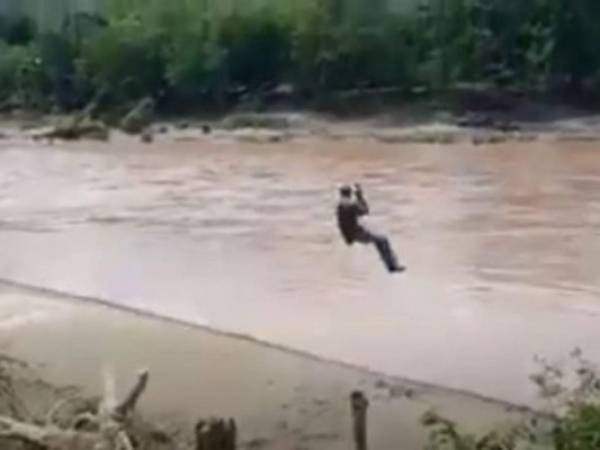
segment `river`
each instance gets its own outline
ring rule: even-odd
[[[519,402],[529,401],[534,395],[528,377],[534,368],[534,354],[560,359],[577,345],[592,359],[600,359],[600,269],[600,201],[600,161],[595,144],[545,141],[484,146],[387,144],[366,140],[337,140],[314,136],[266,145],[214,137],[183,141],[166,136],[149,146],[119,136],[109,144],[85,142],[49,145],[18,138],[0,140],[0,278],[88,296],[258,338],[381,371]],[[400,276],[387,274],[372,247],[346,247],[338,236],[333,213],[339,183],[361,181],[372,207],[371,226],[387,233],[408,271]]]

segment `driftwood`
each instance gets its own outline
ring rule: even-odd
[[[120,120],[120,129],[129,134],[136,134],[140,133],[145,129],[150,126],[151,122],[152,122],[155,108],[155,101],[150,97],[146,97],[139,102]]]
[[[71,116],[66,118],[59,124],[48,129],[43,130],[36,132],[31,136],[35,139],[43,139],[76,140],[85,138],[103,141],[107,141],[110,137],[110,131],[106,124],[95,118],[101,103],[108,93],[109,89],[105,87],[101,89],[91,101],[87,104],[83,110]]]
[[[44,139],[75,140],[85,138],[103,141],[109,140],[110,132],[107,126],[102,122],[78,115],[67,119],[62,123],[54,127],[33,133],[32,137],[35,139]]]
[[[83,413],[74,418],[71,427],[64,429],[52,423],[52,418],[65,402],[57,404],[48,415],[49,424],[39,425],[21,421],[8,417],[0,416],[0,439],[22,442],[44,450],[133,450],[132,442],[128,431],[130,427],[130,421],[139,399],[145,390],[150,376],[147,371],[142,371],[138,376],[136,383],[125,398],[113,405],[107,395],[97,411]]]
[[[107,384],[103,398],[86,399],[72,396],[68,398],[63,397],[46,412],[43,419],[12,417],[0,415],[0,449],[14,449],[59,450],[152,450],[182,448],[175,446],[174,438],[175,434],[160,430],[145,422],[135,413],[137,405],[149,383],[149,371],[143,370],[138,375],[136,382],[123,398],[119,401],[115,399],[110,385]],[[200,420],[194,430],[195,443],[194,450],[236,450],[238,429],[235,420],[231,419]],[[350,396],[353,435],[356,450],[367,450],[367,413],[369,402],[364,393],[360,391],[353,391]],[[59,417],[61,412],[75,405],[79,406]]]

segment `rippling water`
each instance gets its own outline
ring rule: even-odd
[[[307,138],[285,143],[262,145],[215,139],[184,142],[166,139],[148,147],[119,138],[109,145],[82,143],[51,147],[17,141],[0,142],[0,277],[90,295],[254,336],[380,370],[518,400],[530,395],[527,383],[533,353],[561,356],[579,344],[593,357],[600,357],[599,292],[600,157],[594,144],[539,143],[474,146],[391,145]],[[366,247],[347,248],[339,239],[332,214],[338,183],[362,181],[373,210],[368,224],[387,232],[409,272],[401,276],[389,276],[383,269],[373,249]]]

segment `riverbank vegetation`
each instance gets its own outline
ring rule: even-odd
[[[523,422],[498,428],[482,436],[477,436],[463,432],[458,424],[433,412],[429,412],[422,417],[422,424],[430,430],[428,450],[591,450],[600,448],[600,380],[597,368],[592,362],[584,358],[580,350],[576,349],[571,355],[569,363],[565,365],[551,364],[542,359],[537,360],[541,370],[530,378],[539,388],[540,396],[547,401],[546,409],[528,417]]]
[[[600,53],[598,46],[600,4],[593,0],[538,0],[525,2],[518,0],[432,0],[406,10],[390,10],[385,0],[346,2],[339,0],[311,0],[287,7],[268,6],[213,13],[204,2],[126,2],[111,0],[103,14],[76,13],[66,16],[58,30],[42,30],[27,16],[0,17],[0,107],[5,110],[19,108],[67,110],[80,109],[94,100],[104,109],[127,107],[144,97],[154,97],[157,107],[165,112],[216,111],[242,103],[256,110],[281,98],[298,105],[323,104],[340,93],[382,90],[405,101],[419,95],[440,95],[466,83],[482,85],[528,96],[562,95],[593,102],[600,93]]]

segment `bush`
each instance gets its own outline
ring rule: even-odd
[[[80,76],[89,79],[93,87],[97,91],[109,90],[111,99],[116,102],[125,102],[147,96],[156,96],[165,86],[165,76],[166,64],[164,56],[164,38],[158,33],[147,29],[142,23],[135,19],[129,18],[112,24],[84,42],[79,67]]]
[[[556,432],[556,450],[590,450],[600,448],[600,406],[593,404],[580,404],[573,407],[559,425]]]
[[[10,45],[15,45],[22,46],[30,44],[34,39],[36,35],[36,27],[34,22],[29,18],[25,17],[21,17],[13,20],[7,19],[2,20],[0,27],[0,38]]]
[[[382,18],[376,23],[358,17],[355,21],[339,21],[329,3],[321,1],[304,10],[301,16],[295,21],[292,33],[292,55],[294,75],[293,80],[302,92],[315,96],[321,96],[324,92],[361,87],[372,87],[409,86],[415,82],[415,70],[411,72],[410,65],[416,63],[416,54],[414,44],[417,40],[412,38],[409,21],[401,17],[392,15],[386,18]]]
[[[219,28],[219,45],[224,49],[226,57],[225,62],[229,79],[232,84],[254,89],[258,88],[267,83],[277,83],[281,81],[288,67],[290,56],[291,43],[289,29],[285,23],[266,12],[245,15],[234,15],[224,18]]]
[[[47,33],[40,36],[38,45],[41,63],[41,68],[48,85],[47,87],[57,105],[63,108],[69,108],[82,105],[82,94],[79,88],[80,84],[75,69],[75,62],[77,55],[76,49],[71,41],[64,36],[58,33]]]
[[[45,87],[46,81],[41,64],[41,60],[38,49],[34,46],[10,46],[0,42],[0,99],[6,100],[10,98],[25,107],[41,106],[45,91]]]
[[[319,1],[308,6],[294,22],[292,32],[292,62],[294,70],[292,79],[300,92],[306,95],[315,97],[322,95],[331,78],[330,73],[338,58],[337,50],[339,38],[331,11],[324,2]]]
[[[16,91],[19,85],[18,74],[27,63],[30,56],[27,48],[23,47],[10,46],[0,42],[0,98],[5,98],[10,94]]]
[[[227,83],[226,74],[224,70],[225,55],[223,50],[215,44],[208,41],[199,33],[190,33],[171,46],[167,53],[167,62],[166,76],[170,88],[171,100],[180,107],[192,106],[193,104],[206,99],[215,100],[222,94]]]
[[[510,450],[539,448],[561,450],[595,450],[600,448],[600,376],[594,364],[583,358],[580,350],[576,349],[571,355],[570,361],[573,365],[570,370],[551,364],[540,358],[536,360],[540,367],[540,372],[532,375],[531,379],[539,389],[541,397],[550,401],[550,410],[541,414],[530,413],[524,422],[489,432],[481,438],[463,432],[457,424],[433,412],[424,414],[421,423],[430,430],[428,448],[435,450]]]
[[[336,37],[339,44],[335,57],[331,63],[329,77],[326,84],[327,89],[349,89],[359,87],[375,87],[404,86],[410,85],[412,78],[405,64],[408,59],[410,50],[404,45],[402,24],[398,21],[384,21],[378,26],[366,26],[361,28],[347,27]]]

